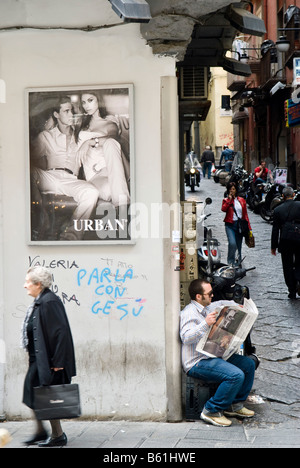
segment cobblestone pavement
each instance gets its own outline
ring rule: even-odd
[[[253,271],[248,272],[246,277],[239,282],[247,285],[250,289],[250,294],[259,311],[259,316],[254,326],[251,336],[261,363],[257,371],[254,386],[254,393],[264,400],[259,411],[261,415],[259,419],[255,419],[255,424],[261,423],[279,423],[289,418],[297,418],[300,425],[300,298],[293,301],[289,299],[283,276],[280,253],[274,257],[270,252],[270,243],[272,226],[263,220],[260,215],[254,213],[248,209],[248,213],[253,232],[255,237],[256,245],[254,249],[249,249],[244,243],[242,248],[243,266],[247,268],[256,267]],[[212,198],[212,204],[206,207],[206,213],[212,214],[206,221],[207,226],[212,228],[213,234],[221,243],[222,262],[227,263],[227,239],[223,220],[225,215],[221,210],[221,206],[225,188],[211,179],[202,179],[200,186],[193,194],[186,189],[186,199],[197,199],[202,201],[208,196]]]

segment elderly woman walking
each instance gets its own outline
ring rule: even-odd
[[[34,298],[33,304],[29,307],[22,327],[21,346],[28,351],[29,359],[29,365],[24,384],[23,403],[34,411],[34,395],[33,388],[38,386],[66,384],[71,382],[72,376],[76,375],[75,359],[73,343],[71,332],[65,309],[59,297],[54,294],[50,289],[52,282],[52,275],[46,268],[39,266],[30,268],[27,272],[24,286],[27,290],[28,294]],[[41,447],[63,446],[67,444],[67,438],[61,427],[60,420],[50,420],[52,432],[49,438],[42,421],[36,419],[37,426],[35,434],[24,443],[28,445],[37,443]]]

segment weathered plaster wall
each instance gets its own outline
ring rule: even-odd
[[[105,418],[110,417],[140,419],[164,419],[166,415],[166,389],[163,266],[163,244],[161,238],[148,235],[138,239],[135,245],[120,246],[27,246],[26,226],[29,209],[26,194],[28,186],[26,135],[26,120],[24,92],[27,87],[56,87],[105,84],[132,83],[134,87],[134,133],[136,200],[149,216],[152,203],[160,203],[162,199],[161,179],[160,102],[161,76],[175,76],[174,59],[155,57],[140,35],[138,25],[125,25],[119,28],[99,30],[95,32],[40,30],[14,30],[1,33],[1,76],[7,84],[6,104],[1,104],[0,115],[1,162],[3,205],[3,263],[4,279],[3,296],[4,330],[6,350],[4,410],[9,417],[26,417],[30,413],[21,402],[23,381],[27,366],[27,356],[19,347],[19,332],[28,305],[31,301],[23,287],[25,272],[29,265],[39,262],[52,268],[56,291],[64,300],[72,328],[76,351],[78,374],[75,380],[80,383],[84,416]],[[105,276],[101,279],[101,273],[108,268],[112,285],[127,288],[122,299],[127,306],[128,314],[122,318],[119,311],[112,306],[108,315],[91,307],[99,297],[95,295],[95,289],[101,284],[105,287],[108,281]],[[101,298],[101,303],[111,298],[106,292]],[[118,283],[120,277],[125,278],[124,282]],[[133,273],[126,277],[127,270]]]

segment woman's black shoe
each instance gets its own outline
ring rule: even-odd
[[[43,442],[41,442],[37,445],[40,447],[46,447],[65,446],[67,443],[67,437],[65,433],[64,432],[61,436],[54,438],[50,437],[46,440]]]
[[[28,445],[32,445],[36,443],[37,442],[43,441],[48,438],[48,433],[46,431],[40,432],[42,433],[37,434],[30,439],[29,439],[25,441],[24,440],[24,444]]]

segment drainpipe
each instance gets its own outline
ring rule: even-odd
[[[3,281],[3,222],[2,196],[2,194],[0,191],[0,299],[0,361],[0,421],[5,419],[4,410],[4,385],[5,359],[5,351],[4,328],[4,303],[3,298],[4,294]],[[3,180],[2,173],[2,158],[0,158],[0,180]],[[1,188],[3,185],[1,183]]]
[[[180,293],[180,287],[178,265],[177,253],[179,253],[179,240],[176,231],[180,231],[179,194],[179,157],[178,144],[179,140],[178,127],[179,118],[178,113],[177,86],[177,77],[167,76],[161,78],[161,140],[162,162],[162,202],[179,209],[174,212],[173,225],[169,226],[173,233],[164,239],[163,249],[164,253],[164,289],[165,311],[165,349],[166,375],[167,421],[176,422],[182,420],[181,389],[181,350],[179,334]]]
[[[3,296],[4,298],[3,275],[3,267],[4,263],[3,258],[3,203],[2,188],[0,191],[0,421],[5,419],[4,410],[4,383],[5,361],[6,363],[5,354],[4,325],[4,303]],[[4,80],[0,79],[0,104],[4,104],[6,101],[6,86]],[[0,144],[0,173],[1,189],[3,186],[2,182],[3,178],[2,169],[3,169],[2,162],[2,153],[1,149],[2,147]]]

